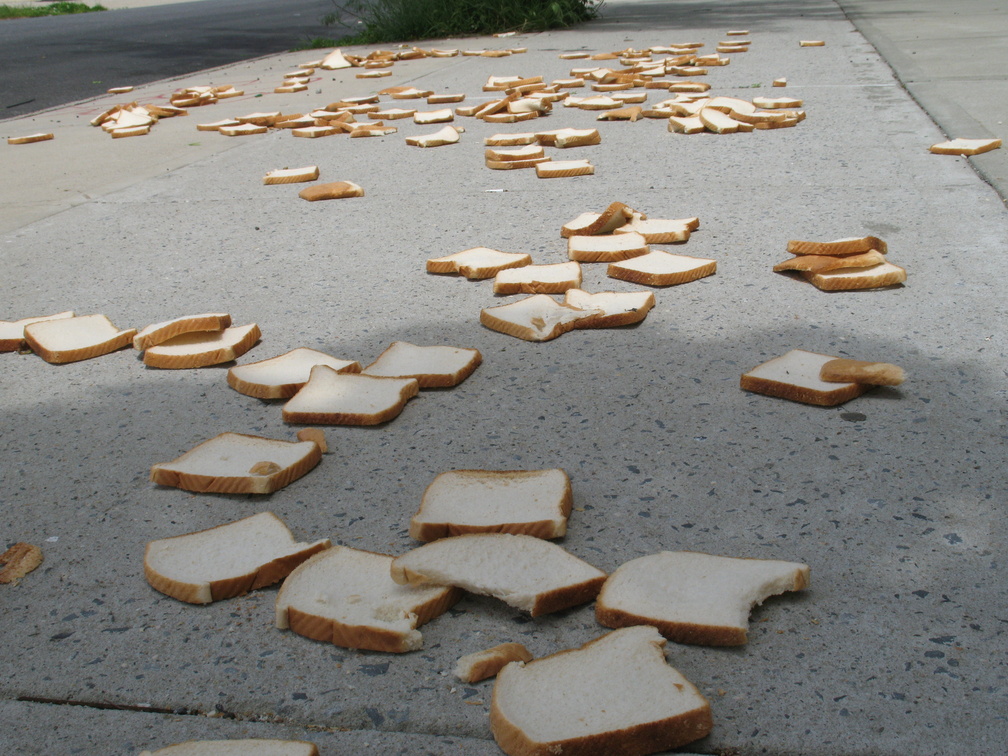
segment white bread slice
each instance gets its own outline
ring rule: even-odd
[[[244,354],[252,348],[261,336],[258,326],[254,323],[212,332],[189,332],[180,334],[144,351],[143,362],[150,367],[166,369],[185,369],[209,366],[231,361]]]
[[[479,350],[438,345],[419,346],[403,341],[395,341],[372,363],[362,370],[363,375],[397,378],[412,378],[417,380],[420,388],[444,388],[458,385],[472,374],[482,361],[482,356]]]
[[[233,739],[229,740],[210,740],[188,741],[172,745],[152,751],[142,751],[139,756],[319,756],[319,751],[313,743],[302,741],[267,739]]]
[[[134,349],[142,351],[165,342],[177,336],[188,333],[221,331],[231,325],[231,316],[226,313],[208,313],[200,315],[185,316],[147,326],[139,331],[132,341]]]
[[[407,137],[405,141],[407,145],[422,147],[430,147],[450,145],[459,142],[460,134],[458,130],[451,126],[446,126],[440,130],[431,134],[414,137]]]
[[[311,181],[318,179],[319,175],[319,167],[314,165],[299,168],[279,169],[273,170],[269,172],[263,177],[263,185],[274,185],[296,183]]]
[[[601,213],[583,213],[561,227],[561,238],[568,238],[576,235],[581,236],[604,235],[610,234],[630,221],[636,212],[622,202],[613,202]]]
[[[719,134],[734,133],[742,131],[751,131],[754,129],[753,125],[740,121],[738,121],[720,110],[709,107],[704,107],[697,114],[700,120],[709,131]]]
[[[440,110],[421,112],[415,112],[413,116],[413,121],[418,124],[425,125],[450,122],[454,120],[454,113],[450,108],[438,109]]]
[[[569,160],[565,161],[551,161],[544,163],[536,164],[536,172],[538,178],[553,178],[581,176],[594,174],[594,166],[590,164],[588,160]]]
[[[503,148],[488,147],[485,151],[484,157],[488,161],[521,161],[538,159],[544,157],[544,152],[543,147],[537,144],[529,144],[523,146],[511,148]]]
[[[509,642],[487,649],[466,655],[458,659],[454,672],[454,676],[464,682],[471,684],[494,676],[505,666],[511,662],[527,662],[532,660],[532,655],[521,643]]]
[[[539,294],[511,303],[481,310],[480,321],[485,327],[528,341],[546,341],[554,339],[573,329],[577,320],[598,314],[598,310],[583,310],[559,303],[547,295]]]
[[[137,333],[136,329],[120,330],[104,315],[95,314],[86,316],[37,321],[23,327],[24,341],[34,352],[48,362],[58,364],[73,362],[98,357],[128,346]]]
[[[655,628],[642,626],[616,630],[580,647],[525,663],[509,664],[497,674],[490,711],[491,730],[499,746],[510,756],[550,756],[554,754],[617,754],[635,756],[673,749],[706,736],[713,727],[709,703],[691,682],[666,662],[663,650],[665,640]]]
[[[775,109],[793,109],[802,107],[803,103],[801,99],[785,97],[772,98],[770,97],[754,97],[752,103],[755,107],[768,110]]]
[[[859,268],[870,267],[884,263],[885,259],[884,255],[875,249],[867,252],[848,255],[797,255],[773,266],[774,272],[795,271],[805,271],[819,273],[845,268]]]
[[[225,127],[232,127],[240,125],[238,121],[233,119],[224,119],[214,122],[196,124],[196,129],[199,131],[219,131],[220,128]]]
[[[268,494],[285,486],[304,475],[316,466],[321,459],[322,451],[316,442],[291,442],[233,433],[223,433],[198,445],[173,461],[152,465],[150,480],[158,485],[171,486],[191,491],[235,494],[240,493]]]
[[[241,122],[236,126],[223,126],[216,129],[220,134],[231,137],[261,134],[267,133],[269,129],[268,126]],[[139,128],[145,128],[149,129],[149,127],[136,127]]]
[[[311,543],[297,543],[284,523],[271,512],[263,512],[240,520],[201,531],[148,542],[144,557],[144,572],[150,585],[162,593],[187,603],[204,604],[245,594],[250,591],[279,582],[299,564],[314,554],[331,546],[330,540],[325,539]]]
[[[427,259],[426,272],[436,274],[450,274],[457,273],[471,280],[480,280],[493,277],[502,270],[525,266],[531,264],[531,255],[524,253],[510,253],[484,247],[475,247],[443,257]]]
[[[655,626],[667,639],[682,643],[718,646],[744,645],[747,641],[748,619],[752,607],[760,604],[768,597],[785,592],[802,590],[809,585],[809,567],[805,564],[775,560],[733,558],[693,552],[670,552],[666,551],[638,558],[625,563],[612,573],[600,592],[596,605],[596,618],[603,625],[614,628],[641,625]]]
[[[390,576],[391,556],[336,545],[317,554],[303,563],[288,576],[277,595],[275,610],[276,626],[309,638],[345,647],[399,653],[420,649],[423,643],[422,635],[416,628],[441,614],[457,602],[463,594],[455,588],[434,586],[405,586],[394,583]]]
[[[539,265],[531,265],[499,271],[494,280],[494,293],[503,295],[521,293],[539,294],[562,293],[568,289],[580,286],[582,275],[579,263],[572,262]]]
[[[326,70],[335,70],[349,68],[353,65],[342,53],[341,49],[337,48],[325,56],[317,67]]]
[[[956,139],[933,145],[929,148],[930,152],[936,154],[946,154],[968,156],[980,154],[1002,147],[1002,140],[997,138],[985,139],[977,139],[955,138]]]
[[[677,133],[690,134],[703,133],[707,131],[707,127],[703,122],[698,115],[670,115],[668,119],[668,131]]]
[[[862,394],[869,386],[853,382],[841,383],[823,381],[819,376],[823,365],[837,358],[801,350],[792,350],[784,355],[770,360],[743,374],[740,383],[741,389],[753,392],[819,406],[833,406],[841,404]]]
[[[395,120],[411,118],[418,112],[414,109],[392,108],[386,110],[372,111],[367,114],[368,118],[374,120]]]
[[[664,244],[685,242],[689,240],[691,232],[699,227],[699,219],[695,217],[680,219],[647,219],[634,217],[629,223],[615,230],[614,234],[631,234],[635,233],[643,237],[647,244]]]
[[[7,139],[8,144],[15,145],[35,143],[54,139],[54,134],[47,132],[45,133],[38,133],[22,136],[12,136]]]
[[[820,370],[819,378],[827,382],[853,382],[870,385],[895,386],[902,384],[905,379],[905,373],[903,369],[890,363],[863,361],[841,358],[837,358],[824,363]]]
[[[410,537],[427,542],[450,536],[487,532],[521,534],[548,539],[564,537],[572,504],[572,488],[567,474],[560,468],[528,471],[457,470],[439,474],[424,492],[419,509],[410,521]]]
[[[540,144],[562,148],[597,145],[601,143],[601,137],[598,129],[583,129],[565,128],[552,131],[536,133],[536,137]]]
[[[0,352],[17,351],[25,347],[24,332],[25,326],[38,322],[74,317],[74,311],[67,311],[47,316],[37,316],[25,318],[15,321],[0,321]]]
[[[340,373],[359,373],[362,369],[358,362],[339,359],[311,348],[297,348],[284,354],[266,360],[235,366],[229,369],[227,376],[228,385],[240,393],[262,399],[280,399],[292,397],[309,380],[311,369],[316,365],[325,365]]]
[[[618,234],[586,236],[580,235],[568,236],[568,256],[573,261],[590,263],[601,262],[614,262],[621,261],[647,254],[651,250],[643,235],[631,232]]]
[[[537,139],[537,135],[531,132],[513,134],[500,133],[484,138],[484,144],[489,147],[502,147],[528,145],[536,143]]]
[[[671,254],[660,251],[653,251],[645,255],[621,262],[611,263],[608,267],[607,273],[610,277],[644,285],[659,286],[670,286],[694,281],[716,273],[716,260]]]
[[[842,268],[820,273],[812,272],[803,273],[804,277],[819,289],[826,291],[845,291],[881,288],[905,283],[907,277],[906,269],[888,262],[878,265],[861,268]]]
[[[787,245],[787,252],[797,255],[848,255],[864,253],[872,250],[876,250],[884,254],[887,252],[887,243],[874,236],[857,237],[852,237],[826,242],[795,240],[790,240]]]
[[[606,292],[590,293],[581,289],[570,289],[565,294],[564,304],[583,310],[595,310],[599,313],[575,321],[574,329],[619,327],[642,321],[655,304],[654,294],[648,291],[626,292]]]
[[[289,423],[347,425],[375,425],[392,420],[401,413],[407,401],[418,394],[420,384],[414,379],[382,378],[350,373],[339,373],[326,365],[316,365],[311,369],[309,381],[283,407],[283,421]]]
[[[552,542],[531,536],[499,533],[482,533],[441,538],[397,557],[391,563],[391,579],[400,584],[424,585],[429,584],[455,586],[477,594],[492,596],[535,617],[573,607],[594,599],[606,578],[606,574]]]

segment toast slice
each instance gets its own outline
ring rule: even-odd
[[[427,259],[426,267],[427,273],[440,274],[452,274],[457,273],[471,280],[481,280],[495,276],[502,270],[530,265],[532,261],[531,255],[524,253],[510,253],[484,247],[475,247],[445,257]]]
[[[582,278],[580,265],[576,262],[572,262],[540,265],[529,265],[518,268],[501,270],[494,278],[494,293],[503,295],[520,293],[539,294],[563,293],[568,289],[580,286]]]
[[[483,532],[521,534],[548,539],[564,537],[572,505],[572,488],[567,474],[560,468],[528,471],[457,470],[439,474],[424,492],[419,509],[410,521],[409,535],[417,540],[427,542],[446,537]]]
[[[258,739],[207,740],[188,741],[168,746],[152,751],[142,751],[139,756],[319,756],[319,752],[315,744],[305,741]]]
[[[25,318],[15,321],[0,321],[0,352],[18,351],[26,347],[24,336],[24,327],[33,323],[74,317],[74,311],[67,311],[47,316],[37,316]]]
[[[654,286],[670,286],[694,281],[715,274],[716,270],[716,260],[669,254],[661,251],[652,251],[645,255],[621,262],[610,263],[607,273],[610,277],[639,284]]]
[[[262,399],[285,399],[293,396],[309,381],[311,369],[316,365],[325,365],[340,373],[359,373],[362,369],[358,362],[339,359],[311,348],[298,348],[274,358],[232,367],[228,370],[227,379],[228,385],[240,393]]]
[[[330,540],[325,539],[310,543],[297,543],[283,521],[271,512],[263,512],[240,520],[201,531],[153,541],[147,544],[144,557],[145,576],[152,587],[164,594],[187,603],[204,604],[245,594],[250,591],[276,583],[283,579],[299,564],[314,554],[331,546]]]
[[[418,650],[423,644],[422,635],[416,628],[445,612],[461,598],[462,592],[450,587],[430,586],[405,586],[394,583],[389,574],[393,557],[337,545],[314,556],[303,563],[288,576],[277,595],[275,610],[276,626],[315,640],[332,643],[338,646],[396,653]]]
[[[233,433],[223,433],[198,445],[173,461],[152,465],[150,480],[158,485],[171,486],[191,491],[236,494],[267,494],[284,487],[313,469],[321,459],[322,451],[316,442],[291,442]]]
[[[210,366],[232,361],[249,351],[262,336],[258,327],[255,323],[242,326],[226,328],[222,331],[182,333],[144,351],[143,360],[144,364],[150,367],[166,369],[188,369]]]
[[[231,325],[231,316],[226,313],[208,313],[200,315],[185,316],[153,324],[141,329],[133,339],[133,348],[142,351],[165,342],[177,336],[188,333],[221,331]]]
[[[25,343],[37,354],[51,364],[64,364],[98,357],[129,346],[137,333],[136,329],[119,330],[106,316],[96,314],[78,317],[61,318],[37,321],[24,326],[23,331]]]
[[[598,313],[577,320],[574,324],[575,329],[620,327],[642,321],[655,304],[654,294],[648,291],[630,292],[606,292],[590,293],[581,289],[570,289],[565,294],[564,304],[588,311],[594,310]]]
[[[862,268],[842,268],[824,272],[807,272],[802,274],[807,280],[818,288],[825,291],[847,291],[872,289],[898,285],[906,282],[907,274],[905,268],[886,262],[881,264]]]
[[[594,599],[606,578],[605,573],[571,554],[556,544],[533,536],[496,533],[481,533],[441,538],[397,557],[391,563],[391,577],[398,584],[455,586],[477,594],[492,596],[535,617],[573,607]]]
[[[283,407],[283,421],[289,423],[343,425],[376,425],[392,420],[400,414],[408,401],[419,393],[419,383],[414,379],[385,378],[349,373],[339,373],[326,365],[316,365],[311,369],[309,381]]]
[[[444,388],[458,385],[472,374],[482,361],[482,353],[474,349],[435,345],[429,346],[419,346],[403,341],[396,341],[391,344],[375,361],[362,370],[362,374],[380,377],[416,379],[420,388]]]
[[[573,329],[577,320],[598,314],[598,310],[584,310],[560,303],[545,294],[539,294],[508,304],[482,309],[479,322],[490,329],[525,340],[538,342],[552,340]]]
[[[596,617],[600,624],[614,628],[641,625],[652,625],[665,637],[674,642],[716,646],[744,645],[747,641],[748,620],[751,609],[770,596],[806,588],[809,583],[809,567],[805,564],[784,561],[734,558],[691,552],[670,552],[666,551],[638,558],[625,563],[612,573],[600,592],[596,605]]]
[[[514,642],[499,644],[492,648],[466,655],[458,659],[454,672],[456,678],[467,683],[475,683],[496,675],[505,666],[511,662],[527,662],[532,660],[532,655],[522,644]]]
[[[596,235],[590,236],[576,235],[568,237],[568,256],[573,261],[590,263],[601,262],[618,262],[647,254],[651,250],[643,235],[636,233],[616,233],[608,235]]]
[[[854,382],[839,383],[823,381],[820,376],[823,365],[837,358],[826,355],[799,350],[792,350],[784,355],[770,360],[743,374],[739,386],[744,390],[819,406],[836,406],[861,395],[869,386]]]
[[[709,703],[693,684],[666,662],[663,648],[666,641],[654,628],[641,626],[616,630],[582,646],[523,664],[509,664],[496,675],[490,712],[490,726],[496,742],[508,756],[547,756],[551,754],[621,754],[635,756],[673,749],[706,736],[713,727]]]

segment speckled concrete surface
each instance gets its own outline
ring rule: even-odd
[[[537,656],[581,644],[603,633],[589,606],[533,620],[491,599],[469,598],[423,628],[425,649],[403,656],[340,649],[272,628],[275,588],[200,608],[156,594],[142,578],[143,544],[270,509],[298,535],[394,554],[414,546],[406,527],[426,485],[445,469],[563,467],[572,478],[575,508],[563,546],[604,570],[664,548],[803,561],[812,566],[811,590],[770,600],[753,612],[749,645],[733,650],[670,645],[666,656],[711,699],[715,729],[691,749],[705,753],[996,753],[1008,733],[1005,716],[1003,519],[995,508],[1005,491],[1005,207],[964,161],[926,153],[941,134],[832,3],[780,3],[758,11],[727,3],[685,25],[659,4],[613,2],[608,18],[583,29],[484,42],[485,46],[529,45],[529,53],[500,60],[458,58],[412,70],[407,63],[377,86],[353,80],[321,82],[292,108],[405,81],[477,98],[488,74],[565,76],[570,67],[557,53],[699,40],[711,47],[731,28],[751,27],[752,49],[707,76],[717,94],[801,96],[809,118],[794,129],[725,136],[668,134],[665,122],[601,123],[602,145],[566,151],[593,160],[596,176],[543,182],[527,171],[492,172],[483,166],[483,136],[527,128],[458,121],[467,128],[459,145],[427,150],[406,147],[402,136],[435,130],[410,124],[386,138],[297,140],[284,132],[263,136],[21,228],[0,238],[6,276],[4,319],[64,309],[104,313],[120,326],[137,326],[186,313],[219,310],[260,325],[264,339],[241,363],[308,346],[365,363],[395,340],[480,348],[485,362],[465,384],[422,394],[385,427],[329,429],[331,452],[311,474],[269,497],[196,495],[147,483],[149,468],[224,430],[290,438],[278,405],[244,397],[225,386],[223,368],[176,372],[145,369],[130,351],[57,368],[29,355],[0,355],[1,534],[43,545],[46,563],[3,596],[0,718],[36,717],[61,722],[47,752],[120,753],[220,732],[243,737],[263,718],[287,734],[326,732],[323,753],[351,752],[370,737],[409,752],[494,752],[487,717],[491,684],[461,685],[449,675],[458,656],[504,641],[521,640]],[[520,341],[480,327],[479,308],[498,303],[488,283],[426,275],[424,260],[479,245],[530,252],[538,263],[565,259],[560,224],[617,199],[655,217],[700,216],[701,228],[679,252],[718,260],[717,276],[655,293],[658,304],[640,326],[571,334],[543,345]],[[908,382],[827,410],[745,393],[737,387],[741,372],[792,348],[895,362],[908,371]],[[891,260],[908,269],[907,286],[868,293],[828,294],[770,270],[792,238],[828,239],[869,233],[888,240]],[[352,179],[366,188],[366,198],[308,204],[296,197],[298,186],[262,186],[266,170],[318,163],[324,180]],[[189,711],[181,716],[42,706],[18,698]],[[165,121],[129,150],[192,133],[193,116]],[[596,126],[592,113],[558,108],[534,129]],[[586,264],[585,288],[632,289]],[[215,108],[206,121],[257,108],[246,103]],[[32,741],[3,729],[6,750]],[[803,38],[825,39],[825,48],[798,48]],[[780,75],[790,80],[786,90],[768,89]],[[215,710],[237,719],[207,720]]]

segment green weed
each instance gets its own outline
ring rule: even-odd
[[[108,10],[103,6],[99,5],[89,6],[85,3],[75,2],[58,2],[35,6],[22,6],[0,5],[0,19],[12,19],[84,13]]]

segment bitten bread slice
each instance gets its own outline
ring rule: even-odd
[[[228,740],[210,740],[188,741],[172,745],[153,751],[142,751],[139,756],[319,756],[319,751],[313,743],[302,741],[267,739],[232,739]]]
[[[577,235],[568,237],[568,257],[574,261],[590,263],[597,262],[612,262],[621,261],[647,254],[650,250],[648,244],[643,236],[637,233],[622,233],[618,234],[585,236]]]
[[[493,277],[502,270],[530,265],[533,258],[527,253],[510,253],[484,247],[476,247],[443,257],[427,259],[426,272],[436,274],[450,274],[457,273],[471,280],[481,280]]]
[[[49,363],[58,364],[73,362],[98,357],[128,346],[137,332],[135,328],[120,331],[105,315],[92,315],[39,321],[26,325],[23,330],[25,342],[37,354]]]
[[[231,316],[226,313],[208,313],[199,315],[185,316],[153,324],[146,327],[139,331],[133,340],[133,348],[142,351],[167,341],[177,336],[188,333],[222,331],[231,325]]]
[[[801,350],[792,350],[784,355],[768,361],[743,374],[739,386],[744,390],[819,406],[835,406],[861,395],[869,387],[855,382],[839,383],[823,381],[819,376],[823,365],[837,358]]]
[[[486,532],[521,534],[547,539],[564,537],[572,504],[572,488],[567,474],[561,468],[529,471],[456,470],[439,474],[424,492],[419,509],[410,521],[410,536],[421,541],[432,541],[444,537]]]
[[[158,485],[171,486],[192,491],[237,494],[267,494],[287,485],[313,469],[321,459],[322,451],[316,442],[291,442],[233,433],[223,433],[200,444],[171,462],[155,464],[151,469],[150,480]]]
[[[673,749],[706,736],[713,727],[709,703],[691,682],[666,662],[663,650],[666,641],[653,626],[619,629],[582,646],[523,664],[511,663],[500,671],[495,682],[490,713],[491,730],[499,746],[510,756],[551,756],[555,754],[616,754],[637,756]]]
[[[598,314],[598,310],[584,310],[559,303],[547,295],[539,294],[512,303],[483,309],[480,315],[480,322],[485,326],[499,332],[529,341],[546,341],[554,339],[574,328],[577,320]]]
[[[580,286],[582,278],[580,265],[576,262],[571,262],[541,265],[529,265],[518,268],[501,270],[494,278],[494,293],[503,295],[521,293],[538,294],[563,293],[568,289]]]
[[[375,361],[362,370],[362,374],[380,377],[403,378],[412,378],[417,380],[420,388],[442,388],[456,386],[470,376],[481,363],[483,355],[475,349],[435,345],[429,346],[419,346],[403,341],[396,341],[391,344]]]
[[[414,379],[383,378],[349,373],[339,373],[326,365],[316,365],[311,369],[309,381],[285,405],[282,413],[284,422],[310,424],[355,425],[376,425],[393,419],[401,413],[407,401],[418,394],[420,384]]]
[[[420,649],[423,643],[422,635],[416,628],[441,614],[458,601],[463,593],[450,587],[430,586],[406,586],[395,583],[390,576],[391,556],[336,545],[317,554],[303,563],[288,576],[277,595],[275,610],[276,626],[309,638],[345,647],[399,653]]]
[[[609,576],[599,595],[596,606],[596,618],[603,625],[614,628],[641,625],[653,625],[668,639],[681,643],[721,646],[743,645],[747,642],[748,619],[751,609],[770,596],[806,588],[809,583],[809,566],[801,563],[770,560],[732,558],[693,552],[670,552],[666,551],[638,558],[625,563]]]
[[[15,321],[0,321],[0,352],[18,351],[25,346],[24,333],[25,326],[35,323],[74,317],[73,310],[46,316],[38,316],[25,318]]]
[[[339,359],[311,348],[299,348],[270,359],[237,366],[230,368],[227,375],[227,384],[240,393],[262,399],[273,399],[290,398],[309,380],[311,369],[316,365],[325,365],[340,373],[359,373],[362,369],[358,362]]]
[[[511,662],[527,662],[532,660],[532,654],[520,643],[510,642],[464,656],[458,659],[454,672],[455,677],[467,683],[474,683],[494,676],[505,666]]]
[[[888,262],[878,265],[861,268],[842,268],[819,273],[813,272],[802,273],[807,280],[818,288],[825,291],[843,291],[860,290],[889,287],[904,283],[907,277],[906,269]]]
[[[661,251],[652,251],[648,254],[625,261],[612,263],[608,267],[607,274],[611,277],[639,284],[655,286],[666,286],[682,284],[715,274],[716,270],[716,260],[669,254]]]
[[[329,539],[308,543],[297,543],[285,524],[272,512],[263,512],[247,518],[201,531],[153,541],[147,544],[144,559],[145,576],[152,587],[169,596],[188,603],[204,604],[245,594],[250,591],[279,582],[299,564],[314,554],[331,546]]]
[[[654,294],[648,291],[628,292],[606,292],[590,293],[581,289],[570,289],[565,293],[564,304],[584,310],[594,310],[598,313],[580,319],[574,322],[574,329],[619,327],[642,321],[655,304]]]
[[[262,335],[258,327],[255,323],[242,326],[227,328],[221,331],[184,333],[145,350],[143,360],[146,366],[165,369],[185,369],[209,366],[231,361],[244,354],[252,348]]]
[[[530,613],[533,617],[569,608],[593,600],[607,577],[605,573],[571,554],[556,544],[533,536],[495,533],[483,533],[442,538],[396,557],[391,564],[392,579],[397,583],[418,585],[429,584],[455,586],[477,594],[493,596],[514,607]]]

